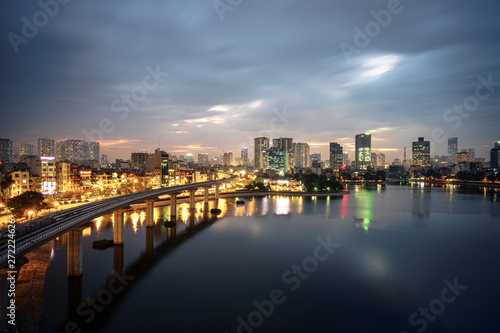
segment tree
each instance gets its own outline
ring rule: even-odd
[[[17,219],[25,218],[28,214],[31,210],[36,217],[40,211],[46,207],[45,200],[42,194],[38,192],[34,191],[28,191],[24,193],[11,199],[7,200],[7,209],[10,210],[14,217]]]
[[[8,195],[8,190],[15,182],[12,178],[12,176],[10,175],[6,177],[2,179],[2,180],[0,183],[0,188],[2,192],[3,195],[6,196]]]

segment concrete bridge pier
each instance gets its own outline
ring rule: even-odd
[[[195,202],[196,204],[195,195],[196,191],[194,188],[193,190],[189,190],[189,208],[190,212],[194,212],[195,208]]]
[[[216,186],[215,184],[215,200],[218,201],[219,199],[219,193],[220,191],[219,186],[221,186],[217,184]]]
[[[208,210],[209,202],[209,187],[205,187],[204,190],[204,211],[207,210]]]
[[[113,213],[113,226],[114,244],[123,244],[123,214],[125,210],[126,209],[120,209],[114,212]]]
[[[156,199],[148,199],[150,200],[146,200],[146,225],[147,227],[151,227],[154,226],[154,201],[155,203]]]
[[[174,222],[176,221],[177,205],[176,198],[179,193],[172,193],[174,194],[170,194],[170,221]]]

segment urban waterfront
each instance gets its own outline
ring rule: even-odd
[[[67,278],[67,235],[63,236],[26,255],[30,262],[21,267],[18,283],[18,319],[21,331],[64,332],[67,322],[79,323],[68,331],[87,330],[107,332],[158,331],[185,332],[418,332],[445,332],[470,331],[493,332],[498,325],[496,297],[500,291],[496,283],[500,270],[495,263],[499,249],[500,209],[497,189],[464,189],[454,186],[431,186],[415,185],[351,186],[349,196],[325,198],[279,197],[245,198],[245,205],[236,205],[235,199],[221,199],[218,205],[222,212],[217,219],[203,212],[203,203],[198,203],[194,215],[189,214],[188,204],[179,204],[177,228],[166,228],[162,222],[168,218],[169,206],[155,208],[155,227],[146,228],[145,211],[139,209],[125,212],[124,246],[102,250],[92,249],[94,240],[113,239],[113,216],[108,214],[82,230],[82,274],[80,278]],[[117,272],[117,251],[121,253],[123,272]],[[442,292],[454,284],[458,290]],[[422,314],[419,308],[431,308]]]

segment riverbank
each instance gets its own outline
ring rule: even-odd
[[[388,178],[387,183],[391,184],[392,183],[398,183],[402,182],[413,183],[419,183],[432,184],[447,185],[470,186],[478,187],[495,188],[500,188],[500,183],[488,183],[484,182],[466,181],[453,181],[431,180],[396,180],[398,179],[390,180]]]

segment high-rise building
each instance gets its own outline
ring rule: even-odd
[[[41,190],[42,194],[56,194],[57,174],[55,157],[41,157]]]
[[[338,169],[342,168],[343,164],[343,147],[339,144],[336,142],[331,142],[330,145],[330,167],[333,168]]]
[[[3,162],[12,162],[12,142],[10,139],[6,139],[0,138],[0,161]]]
[[[419,136],[418,141],[412,143],[412,163],[413,165],[417,165],[421,167],[429,167],[430,165],[430,141],[424,141],[424,137],[420,137]]]
[[[189,153],[187,154],[186,155],[186,162],[193,162],[193,155]]]
[[[254,139],[254,169],[259,170],[266,170],[268,167],[268,158],[269,142],[269,138],[265,137],[259,137]]]
[[[288,152],[284,149],[278,148],[274,148],[274,147],[269,149],[268,154],[268,168],[279,172],[284,172],[288,170],[289,169],[288,164]]]
[[[38,157],[52,157],[56,156],[56,148],[55,141],[52,139],[43,138],[39,138],[37,144],[37,151]]]
[[[203,166],[208,166],[209,164],[209,162],[208,153],[199,153],[198,156],[198,164],[202,165]]]
[[[467,150],[471,156],[473,162],[475,159],[475,148],[470,148]]]
[[[456,153],[454,162],[458,165],[459,164],[464,162],[469,163],[472,161],[471,155],[467,151],[464,151]]]
[[[246,166],[249,165],[248,152],[248,147],[244,146],[241,150],[241,163]]]
[[[223,158],[223,164],[229,166],[233,165],[233,153],[231,152],[227,152],[229,153],[224,153]]]
[[[344,153],[343,156],[343,165],[347,165],[346,166],[350,164],[350,159],[349,161],[348,153]]]
[[[386,161],[385,156],[386,158],[385,154],[381,153],[377,154],[376,155],[376,167],[381,168],[385,168]]]
[[[88,143],[88,147],[89,155],[88,160],[95,161],[99,161],[100,151],[100,147],[99,142],[90,142]]]
[[[455,154],[458,153],[458,137],[448,138],[448,160],[451,164],[455,159]]]
[[[490,160],[491,168],[497,171],[500,169],[500,139],[496,144],[495,142],[494,148],[491,149],[490,154]]]
[[[34,156],[35,154],[34,145],[31,144],[21,143],[19,149],[19,156]]]
[[[315,153],[311,154],[311,162],[314,163],[321,163],[321,153]]]
[[[286,138],[280,137],[282,138],[273,139],[273,148],[278,148],[286,151],[287,153],[288,159],[287,164],[289,168],[292,168],[294,164],[294,151],[293,138]]]
[[[90,158],[89,143],[83,140],[78,140],[71,139],[63,141],[57,142],[56,147],[56,161],[64,161],[79,162],[88,161]],[[96,161],[98,160],[99,152],[99,147],[97,143],[97,147],[94,145],[93,155]],[[95,152],[98,154],[94,156]]]
[[[363,133],[355,136],[355,164],[357,169],[366,170],[371,163],[371,133]]]
[[[294,159],[295,167],[302,168],[311,168],[310,148],[309,144],[305,143],[297,143],[295,144],[294,155]]]

